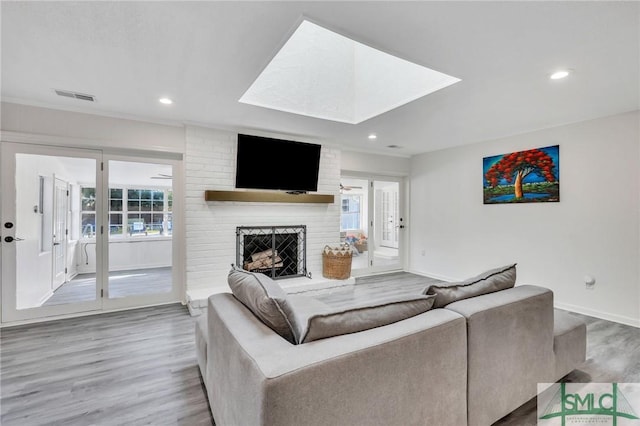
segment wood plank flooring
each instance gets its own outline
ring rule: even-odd
[[[7,328],[0,330],[0,423],[4,426],[65,425],[209,425],[213,423],[195,355],[194,320],[183,305],[170,305]]]
[[[169,293],[172,289],[172,267],[162,267],[123,271],[109,271],[109,298],[117,298],[135,295]],[[54,293],[42,306],[47,306],[96,300],[96,273],[78,275],[73,279],[59,287]]]
[[[0,424],[5,426],[58,425],[213,425],[204,388],[202,384],[195,356],[194,321],[185,307],[177,304],[1,329],[0,334]],[[640,382],[640,329],[572,313],[587,321],[587,362],[562,380],[576,382]],[[424,278],[405,273],[359,278],[353,288],[328,288],[316,295],[334,303],[343,303],[349,298],[380,297],[387,292],[392,277],[397,291],[416,291],[424,287]],[[513,426],[536,425],[536,400],[532,399],[495,424]]]

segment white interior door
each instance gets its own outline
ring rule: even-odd
[[[66,282],[67,274],[67,267],[66,256],[68,241],[67,215],[69,200],[69,194],[68,183],[61,179],[54,177],[54,187],[53,214],[52,257],[53,255],[52,291],[57,290],[60,286]]]
[[[2,260],[1,284],[2,298],[2,322],[11,322],[101,309],[102,276],[99,265],[97,271],[81,280],[72,280],[67,283],[65,268],[78,268],[88,256],[101,258],[101,235],[95,232],[96,227],[102,220],[102,175],[99,169],[102,155],[100,151],[72,149],[2,142],[0,147],[1,153],[0,183],[2,190],[2,205],[0,209]],[[76,215],[69,215],[69,200],[66,189],[70,186],[77,188],[81,185],[89,185],[97,189],[94,196],[84,201],[85,216],[80,217],[80,206],[70,209],[76,211]],[[76,250],[83,226],[93,230],[92,241],[87,241],[81,250]],[[68,260],[64,258],[72,253],[74,258]],[[69,216],[72,224],[67,224]]]

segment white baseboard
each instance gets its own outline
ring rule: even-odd
[[[556,308],[589,316],[622,324],[640,328],[640,319],[636,319],[629,317],[624,316],[600,311],[569,304],[559,302],[555,302],[554,305]]]
[[[53,294],[54,294],[52,290],[49,290],[44,296],[40,298],[38,307],[39,306],[41,307],[49,298],[53,296]]]

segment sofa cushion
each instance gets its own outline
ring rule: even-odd
[[[205,309],[196,319],[195,334],[196,352],[196,356],[202,377],[205,378],[207,369],[207,353],[209,344],[208,339],[207,327],[208,329],[207,313]]]
[[[362,331],[390,324],[425,312],[431,309],[436,296],[417,294],[406,295],[406,294],[365,304],[361,303],[348,308],[344,308],[337,310],[312,298],[304,296],[290,296],[283,307],[292,322],[296,343],[305,343],[325,338]]]
[[[434,308],[441,308],[453,302],[514,287],[516,279],[516,263],[498,268],[492,269],[462,282],[447,283],[442,285],[432,285],[425,290],[424,294],[436,296]]]
[[[235,267],[228,273],[228,283],[234,296],[243,304],[258,318],[265,324],[289,342],[294,343],[294,338],[292,325],[283,311],[281,306],[286,302],[287,295],[277,283],[269,277],[261,273],[253,273]]]

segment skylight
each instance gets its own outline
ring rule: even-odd
[[[460,81],[459,79],[388,54],[350,39],[305,20],[300,25],[281,49],[240,99],[242,103],[328,120],[353,124],[357,124]]]

